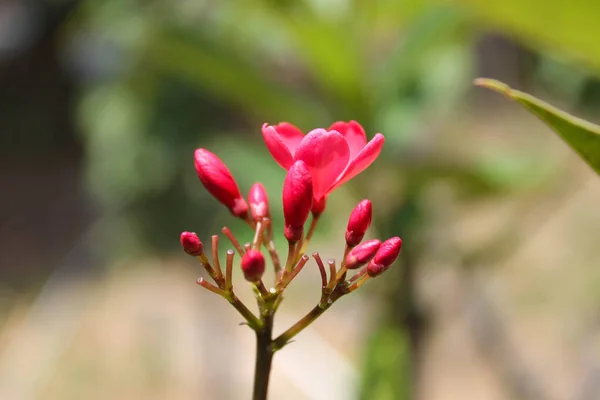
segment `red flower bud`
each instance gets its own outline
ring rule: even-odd
[[[358,245],[362,240],[371,223],[372,217],[372,205],[370,200],[366,199],[358,203],[350,215],[346,232],[345,237],[347,245],[352,247]]]
[[[248,200],[250,207],[252,218],[257,222],[269,216],[269,212],[268,197],[266,191],[264,187],[261,183],[255,183],[251,188],[248,196]]]
[[[202,254],[203,250],[203,244],[199,239],[196,233],[192,232],[182,232],[180,236],[180,241],[183,248],[186,253],[193,256],[198,256]]]
[[[283,208],[285,223],[284,235],[288,241],[294,243],[300,240],[303,234],[303,227],[307,219],[311,209],[313,198],[313,187],[311,175],[306,165],[302,160],[297,160],[290,168],[284,181],[283,190]]]
[[[375,277],[386,271],[393,263],[397,258],[400,252],[402,245],[402,240],[398,237],[394,237],[383,242],[373,259],[367,266],[367,272],[370,277]]]
[[[246,252],[242,258],[241,263],[241,267],[246,280],[252,282],[256,282],[260,281],[264,272],[265,268],[265,261],[264,257],[261,252],[251,249]]]
[[[371,260],[375,255],[381,246],[381,242],[377,239],[373,239],[365,242],[353,248],[348,254],[345,259],[344,266],[348,269],[356,269],[362,266]]]
[[[247,215],[248,207],[246,202],[240,193],[238,186],[226,165],[214,154],[204,149],[197,149],[194,154],[195,160],[195,167],[199,178],[205,187],[215,198],[229,209],[233,215],[244,219]]]

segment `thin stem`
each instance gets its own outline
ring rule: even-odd
[[[263,236],[264,236],[263,240],[264,244],[268,251],[272,261],[275,271],[275,282],[277,282],[281,268],[281,264],[274,243],[272,239],[272,226],[271,222],[269,218],[264,218],[263,222],[266,228],[263,232]]]
[[[317,224],[320,218],[313,215],[308,231],[302,243],[302,245],[300,249],[300,254],[305,253],[308,247],[310,241],[316,229]]]
[[[281,263],[273,241],[271,240],[270,240],[266,243],[265,243],[272,261],[274,267],[276,280],[282,269]]]
[[[259,250],[261,246],[265,227],[265,223],[262,221],[258,221],[256,226],[255,235],[253,239],[252,245],[254,249]]]
[[[318,266],[321,276],[322,284],[322,288],[328,287],[327,286],[327,275],[325,269],[325,268],[321,259],[319,253],[316,252],[312,254],[312,255],[316,262]]]
[[[196,256],[196,257],[199,261],[203,267],[211,277],[214,277],[215,275],[214,271],[208,259],[204,253],[200,255]]]
[[[223,297],[227,298],[228,294],[227,292],[219,288],[208,282],[203,278],[201,277],[202,278],[198,278],[197,283],[199,285],[206,289]]]
[[[232,277],[233,261],[235,253],[232,249],[228,249],[226,253],[226,266],[225,285],[225,289],[227,290],[231,290],[232,286]]]
[[[298,274],[303,268],[309,259],[308,255],[303,255],[294,268],[291,273],[282,275],[276,287],[276,297],[273,303],[272,309],[274,313],[277,310],[283,298],[283,292],[289,284]]]
[[[246,243],[245,242],[244,247],[245,252],[249,252],[247,251],[251,250],[252,247],[250,243]]]
[[[309,229],[306,235],[306,240],[305,242],[307,247],[308,245],[308,243],[311,239],[316,229],[317,224],[319,220],[319,217],[316,217],[313,215]]]
[[[347,288],[348,293],[353,291],[357,289],[365,283],[370,277],[369,275],[364,274],[359,278],[351,285]]]
[[[255,283],[256,287],[260,293],[260,294],[263,299],[263,300],[267,300],[270,296],[270,294],[269,292],[264,285],[264,284],[261,279],[260,281],[259,281]]]
[[[273,323],[273,314],[269,314],[263,317],[263,325],[261,329],[256,331],[256,356],[255,373],[253,395],[252,400],[266,400],[267,398],[270,374],[274,352],[271,347]]]
[[[285,277],[281,282],[280,284],[279,291],[283,291],[288,285],[298,274],[303,268],[309,259],[308,255],[303,255],[294,268],[290,274],[286,276]]]
[[[237,250],[242,258],[244,254],[244,250],[240,245],[238,241],[228,227],[223,227],[222,230],[223,234],[228,238],[236,250]]]
[[[220,264],[218,250],[219,236],[217,235],[213,235],[212,238],[212,256],[214,267],[215,272],[217,277],[222,277],[222,272]]]
[[[259,319],[241,302],[233,292],[229,292],[227,295],[227,299],[239,312],[246,320],[248,324],[253,330],[257,331],[263,328],[263,325]]]
[[[288,253],[285,267],[285,271],[289,273],[289,271],[290,273],[295,262],[295,257],[297,245],[297,243],[288,242]]]
[[[328,265],[330,270],[329,281],[327,287],[329,290],[333,290],[337,282],[336,275],[336,269],[335,260],[331,259],[330,258],[327,262]]]
[[[305,328],[313,322],[324,312],[330,307],[332,303],[330,304],[326,304],[324,307],[316,306],[305,316],[295,324],[283,333],[273,340],[272,345],[273,352],[280,349],[285,346],[288,342]]]
[[[352,248],[346,244],[344,252],[344,257],[343,257],[341,265],[336,277],[336,282],[338,282],[343,278],[347,271],[345,264],[346,257]]]
[[[367,273],[367,268],[365,267],[362,269],[354,275],[348,280],[348,283],[352,283],[363,276]]]

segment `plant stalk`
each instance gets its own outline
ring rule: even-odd
[[[266,400],[267,398],[270,374],[274,352],[271,345],[272,340],[273,320],[273,314],[269,313],[267,316],[263,316],[263,324],[260,330],[256,330],[256,355],[255,374],[253,394],[252,400]]]

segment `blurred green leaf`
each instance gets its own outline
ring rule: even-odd
[[[534,114],[547,124],[562,138],[600,175],[600,127],[589,122],[571,115],[552,106],[526,93],[511,89],[510,87],[503,83],[495,80],[480,78],[475,81],[475,84],[504,94],[521,104],[528,110]]]
[[[373,334],[367,346],[368,351],[365,356],[365,366],[363,370],[362,384],[359,399],[393,400],[410,399],[410,357],[408,347],[409,343],[403,331],[387,326],[380,326]]]
[[[600,46],[598,46],[598,37],[600,37],[600,24],[598,24],[598,15],[600,15],[600,3],[596,0],[583,0],[572,3],[558,1],[536,0],[511,0],[497,1],[461,0],[461,3],[470,5],[475,12],[487,23],[493,23],[505,31],[516,35],[536,46],[543,46],[560,51],[582,61],[600,71]]]
[[[317,101],[280,85],[266,77],[260,70],[249,64],[235,52],[230,52],[224,43],[211,43],[206,37],[202,40],[194,40],[187,36],[166,30],[150,39],[145,61],[151,63],[158,71],[176,76],[216,97],[239,106],[243,110],[262,121],[277,121],[282,120],[307,121],[316,126],[323,115],[324,109]]]

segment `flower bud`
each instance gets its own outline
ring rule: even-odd
[[[382,243],[376,254],[367,267],[368,276],[375,277],[386,271],[393,263],[397,258],[400,252],[402,245],[402,240],[398,237],[393,237]]]
[[[247,217],[248,205],[241,195],[239,189],[227,166],[214,154],[204,149],[197,149],[194,155],[197,174],[202,183],[205,187],[215,198],[229,209],[232,214],[243,219]]]
[[[358,245],[362,240],[371,223],[372,217],[372,203],[367,199],[363,199],[354,209],[349,218],[347,229],[345,235],[347,245],[351,247]]]
[[[193,256],[198,256],[202,254],[203,250],[203,244],[199,239],[196,233],[192,232],[182,232],[180,236],[180,241],[183,248],[186,253]]]
[[[373,239],[365,242],[353,248],[346,256],[344,266],[348,269],[356,269],[362,266],[371,260],[375,255],[381,246],[381,242],[377,239]]]
[[[282,198],[285,223],[284,235],[289,242],[294,243],[300,240],[303,234],[303,227],[307,219],[311,209],[313,198],[313,187],[311,175],[306,165],[302,160],[297,160],[290,168],[284,181]]]
[[[248,200],[250,207],[252,218],[257,222],[269,216],[269,212],[268,197],[266,191],[264,187],[261,183],[255,183],[251,188],[248,196]]]
[[[242,258],[241,263],[241,267],[246,280],[252,282],[256,282],[260,281],[264,272],[265,268],[265,261],[264,257],[261,252],[251,249],[246,252]]]

